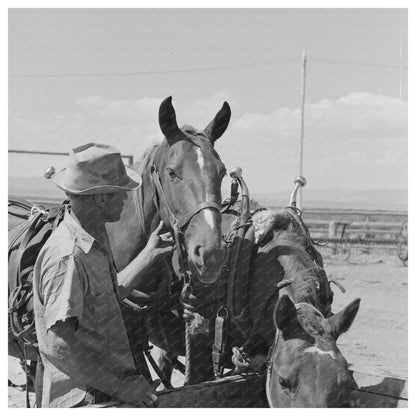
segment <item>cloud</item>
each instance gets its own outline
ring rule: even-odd
[[[407,187],[407,103],[395,98],[367,93],[352,93],[335,100],[322,100],[316,103],[307,104],[305,110],[305,128],[303,154],[303,173],[307,178],[311,188],[340,188],[358,189]],[[230,163],[241,164],[249,183],[253,183],[257,192],[271,193],[275,190],[291,187],[293,179],[299,173],[300,137],[300,109],[282,108],[268,114],[245,114],[233,122],[227,138],[219,142],[220,154]]]
[[[365,189],[374,188],[405,188],[407,184],[407,103],[395,98],[362,92],[355,92],[333,100],[326,99],[313,103],[307,103],[305,110],[305,125],[303,173],[308,181],[308,189],[331,188]],[[299,174],[300,108],[282,108],[266,113],[241,113],[237,102],[223,90],[194,101],[180,97],[173,102],[179,124],[190,124],[201,130],[210,122],[226,99],[230,104],[233,113],[228,131],[216,143],[216,147],[228,169],[238,165],[243,168],[243,173],[253,193],[268,193],[291,188],[295,176]],[[117,146],[125,154],[133,154],[136,159],[150,146],[161,141],[162,137],[158,123],[158,109],[163,97],[155,97],[132,100],[115,100],[97,96],[79,98],[74,108],[58,117],[31,120],[10,116],[10,148],[61,151],[89,141],[105,142]]]

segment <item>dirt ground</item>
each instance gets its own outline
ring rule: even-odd
[[[352,369],[362,372],[384,376],[389,376],[407,379],[408,373],[407,363],[408,359],[408,269],[398,262],[391,262],[387,264],[327,264],[326,269],[329,279],[334,279],[340,282],[346,290],[345,294],[333,286],[334,296],[333,312],[337,312],[357,297],[361,298],[361,306],[356,319],[349,331],[340,337],[338,344],[345,357],[352,365]],[[25,378],[16,359],[9,357],[8,378],[16,384],[24,383]],[[9,407],[25,407],[25,393],[9,386],[8,391]]]
[[[336,279],[345,287],[346,293],[342,294],[336,287],[332,288],[335,294],[334,298],[333,311],[338,311],[357,297],[361,298],[361,305],[355,321],[348,332],[340,337],[338,343],[339,347],[349,362],[353,364],[352,368],[362,372],[384,376],[390,376],[407,379],[408,373],[408,283],[407,268],[399,264],[374,264],[372,265],[328,265],[326,269],[329,279]]]

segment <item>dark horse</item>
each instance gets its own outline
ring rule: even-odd
[[[276,257],[283,268],[285,277],[294,282],[281,290],[272,315],[267,315],[268,321],[267,325],[271,327],[270,316],[274,319],[275,338],[272,344],[268,363],[266,390],[268,400],[270,407],[342,407],[349,404],[349,387],[356,387],[355,382],[349,372],[347,362],[335,344],[339,335],[348,330],[358,312],[360,300],[356,299],[340,312],[333,314],[331,308],[333,297],[320,255],[315,248],[305,225],[297,213],[291,208],[272,213],[258,213],[272,219],[271,226],[265,232],[264,242],[259,244],[259,252]],[[260,220],[253,218],[254,226]],[[259,228],[264,228],[261,220]]]
[[[150,234],[162,218],[167,230],[174,231],[175,224],[184,242],[188,262],[193,275],[201,285],[211,284],[218,279],[225,256],[225,248],[221,231],[221,182],[227,171],[214,148],[215,141],[222,136],[228,125],[232,113],[226,101],[221,109],[204,130],[198,130],[188,125],[178,128],[175,112],[170,97],[162,102],[159,112],[159,124],[165,138],[161,144],[149,150],[135,168],[141,175],[143,183],[140,189],[132,194],[126,202],[122,217],[118,223],[110,224],[107,229],[116,265],[120,269],[130,262],[145,245]],[[183,321],[168,310],[146,313],[138,312],[128,307],[122,306],[123,315],[135,357],[139,363],[142,356],[143,341],[149,336],[144,329],[145,325],[151,330],[150,341],[166,350],[172,349],[183,355]],[[138,285],[130,298],[134,302],[141,302],[140,294],[151,294],[152,299],[161,304],[166,299],[172,286],[170,268],[165,264],[161,264],[152,277]],[[191,351],[195,358],[206,351]],[[195,368],[190,378],[195,381],[198,373]],[[172,332],[168,331],[171,325],[178,329]],[[174,257],[173,264],[177,263]]]

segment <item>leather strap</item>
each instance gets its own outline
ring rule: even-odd
[[[227,322],[227,316],[222,316],[218,314],[215,321],[215,332],[214,343],[212,347],[212,357],[213,367],[214,373],[216,377],[220,377],[223,373],[226,356],[227,344],[226,336],[227,332],[226,326]]]

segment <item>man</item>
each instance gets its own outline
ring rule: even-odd
[[[104,223],[119,221],[127,192],[140,187],[140,178],[134,171],[124,166],[119,151],[109,146],[90,143],[73,150],[67,167],[53,176],[55,184],[65,191],[71,201],[71,211],[47,241],[39,255],[34,270],[34,304],[36,328],[40,352],[44,366],[42,407],[76,407],[113,399],[138,407],[153,406],[157,399],[154,388],[141,376],[137,374],[134,363],[120,309],[119,302],[129,294],[139,281],[146,278],[149,271],[154,265],[173,250],[173,240],[169,234],[158,235],[162,227],[162,222],[151,236],[144,250],[121,272],[116,272]]]

